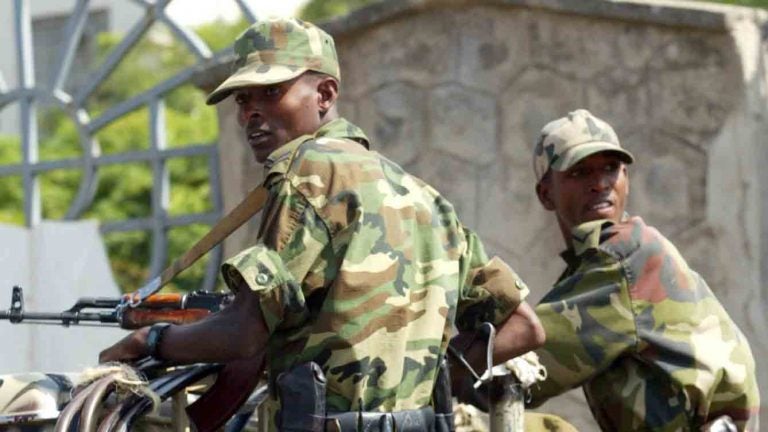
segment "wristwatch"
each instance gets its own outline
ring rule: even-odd
[[[147,336],[146,341],[148,355],[157,360],[162,360],[159,354],[160,343],[165,331],[172,325],[169,323],[157,323],[152,325]]]

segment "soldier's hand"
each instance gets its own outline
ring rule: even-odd
[[[487,413],[490,407],[487,395],[487,386],[482,386],[478,389],[474,388],[475,379],[469,371],[467,371],[463,365],[453,363],[451,366],[451,375],[450,375],[452,395],[456,398],[459,403],[471,405],[483,412]]]
[[[146,340],[150,327],[146,327],[133,332],[112,346],[102,351],[99,355],[99,363],[114,361],[121,361],[123,362],[138,359],[147,355],[147,345]]]
[[[453,354],[447,356],[450,367],[450,374],[452,395],[461,403],[472,405],[484,412],[488,412],[491,402],[499,397],[491,393],[489,386],[485,384],[476,389],[474,385],[477,380],[476,375],[481,376],[487,368],[487,349],[489,334],[478,331],[469,331],[460,333],[451,339],[450,343],[454,353],[460,355],[475,371],[475,375]]]

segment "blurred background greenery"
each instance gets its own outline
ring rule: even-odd
[[[182,43],[173,38],[143,38],[90,100],[88,108],[93,119],[105,110],[146,90],[194,62],[194,58]],[[99,180],[95,200],[83,217],[112,221],[151,216],[152,171],[148,164],[134,163],[109,166],[99,169]],[[167,144],[171,147],[214,142],[219,134],[215,109],[204,104],[204,93],[190,84],[177,89],[165,97]],[[171,179],[171,195],[169,213],[173,215],[210,211],[212,207],[207,159],[199,158],[174,158],[168,163]],[[117,283],[127,292],[139,287],[147,278],[151,240],[150,232],[125,232],[105,235],[105,242]],[[77,157],[82,153],[78,132],[66,113],[53,109],[43,109],[39,115],[40,161]],[[96,137],[104,154],[114,154],[149,148],[149,109],[143,108],[124,116],[99,132]],[[77,169],[52,171],[41,176],[41,188],[44,219],[59,219],[65,214],[79,187],[81,172]],[[340,16],[379,0],[310,0],[300,8],[297,15],[303,19],[318,22]],[[0,222],[23,225],[23,189],[20,177],[0,177]],[[235,22],[217,21],[197,27],[195,31],[214,51],[228,46],[248,23],[242,19]],[[208,231],[207,225],[193,225],[169,231],[168,261],[179,256]],[[205,259],[175,279],[170,289],[185,291],[198,288],[204,275]],[[19,136],[0,135],[0,165],[18,163],[21,159]],[[105,33],[98,37],[98,52],[102,59],[121,41],[119,36]],[[722,3],[768,8],[768,0],[718,0]]]
[[[89,100],[88,109],[93,119],[107,109],[148,89],[193,63],[195,59],[182,43],[172,38],[142,38]],[[107,222],[151,216],[152,170],[147,162],[104,166],[98,172],[98,186],[93,204],[82,216]],[[165,97],[166,137],[168,147],[212,143],[219,136],[215,108],[205,105],[205,94],[190,84],[176,89]],[[174,215],[212,211],[208,163],[205,157],[170,159],[168,163],[171,187],[169,214]],[[105,243],[116,280],[124,291],[134,290],[147,279],[150,256],[151,236],[149,232],[120,232],[105,234]],[[82,154],[79,133],[67,114],[58,109],[41,107],[39,114],[39,160],[44,161],[77,157]],[[104,128],[96,135],[102,154],[115,154],[147,149],[149,144],[149,112],[146,107],[132,112]],[[82,174],[78,169],[52,171],[39,176],[44,219],[59,219],[65,215],[77,192]],[[23,225],[23,189],[20,177],[0,177],[0,222]],[[242,22],[213,22],[194,29],[213,51],[226,47],[247,24]],[[178,257],[209,230],[207,225],[193,225],[169,231],[168,260]],[[184,291],[199,288],[205,271],[205,259],[175,279],[170,288]],[[18,163],[21,159],[19,136],[0,135],[0,165]],[[118,35],[103,33],[98,36],[98,58],[91,67],[95,67],[122,40]]]

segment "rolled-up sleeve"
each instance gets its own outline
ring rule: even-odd
[[[263,245],[258,245],[247,249],[225,262],[222,267],[222,275],[226,283],[233,291],[247,287],[258,295],[263,316],[271,335],[290,315],[302,315],[305,310],[305,299],[300,284],[288,270],[279,254]]]
[[[272,197],[264,210],[259,239],[255,246],[245,249],[222,264],[222,277],[232,292],[246,286],[259,295],[262,313],[271,335],[278,327],[286,328],[304,325],[309,315],[306,305],[306,299],[314,290],[326,286],[335,275],[329,272],[329,261],[335,260],[327,228],[311,206],[286,182],[281,182],[271,191]]]
[[[504,261],[497,257],[489,260],[480,241],[475,234],[465,229],[467,244],[466,254],[462,260],[462,276],[463,284],[459,297],[456,324],[460,331],[477,329],[482,322],[490,322],[497,326],[504,322],[517,308],[522,301],[527,297],[529,290],[527,286],[515,271],[510,268]]]

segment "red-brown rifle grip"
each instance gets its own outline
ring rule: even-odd
[[[163,310],[150,310],[138,308],[134,309],[125,309],[120,325],[122,328],[131,330],[140,328],[160,322],[165,322],[173,324],[186,324],[199,321],[212,313],[206,309]]]
[[[173,293],[159,293],[151,296],[144,300],[141,305],[141,308],[159,309],[162,308],[179,308],[183,299],[183,294]],[[126,294],[122,296],[126,301],[130,298],[130,294]]]

